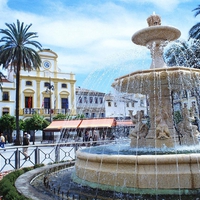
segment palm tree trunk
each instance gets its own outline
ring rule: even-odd
[[[17,65],[16,78],[16,138],[15,145],[20,145],[21,143],[20,133],[19,124],[19,97],[20,81],[20,60],[21,60],[20,58]]]

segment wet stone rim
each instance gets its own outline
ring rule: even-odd
[[[74,166],[75,162],[64,162],[66,163],[57,164],[47,165],[43,167],[37,168],[33,170],[27,172],[18,177],[15,183],[15,186],[18,192],[24,196],[33,200],[36,200],[47,199],[50,197],[38,191],[31,185],[32,180],[48,171],[51,173],[62,169],[67,168],[71,166]]]

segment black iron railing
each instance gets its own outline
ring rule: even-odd
[[[26,147],[24,146],[11,146],[4,148],[0,148],[0,173],[6,171],[14,170],[19,169],[25,167],[29,167],[33,166],[37,164],[46,164],[65,161],[70,161],[75,160],[76,156],[76,151],[81,148],[86,148],[92,145],[93,141],[85,143],[81,142],[57,143],[59,144],[41,144],[29,145],[28,148],[28,152],[29,158],[25,159],[25,157],[23,153],[23,147]],[[106,144],[112,142],[111,140],[105,141],[107,140],[103,141],[98,141],[98,145]]]

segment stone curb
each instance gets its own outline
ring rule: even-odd
[[[66,168],[72,165],[74,165],[75,162],[64,162],[66,163],[48,165],[41,167],[35,169],[27,172],[18,177],[16,181],[15,182],[15,186],[18,192],[24,196],[30,199],[35,200],[47,199],[50,197],[38,191],[31,185],[31,181],[36,177],[39,175],[40,175],[47,171],[47,170],[51,172],[60,170],[64,168]]]

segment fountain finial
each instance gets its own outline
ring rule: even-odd
[[[155,14],[155,13],[154,11],[152,16],[151,14],[147,19],[147,22],[149,26],[154,26],[161,25],[161,20],[160,16]]]

